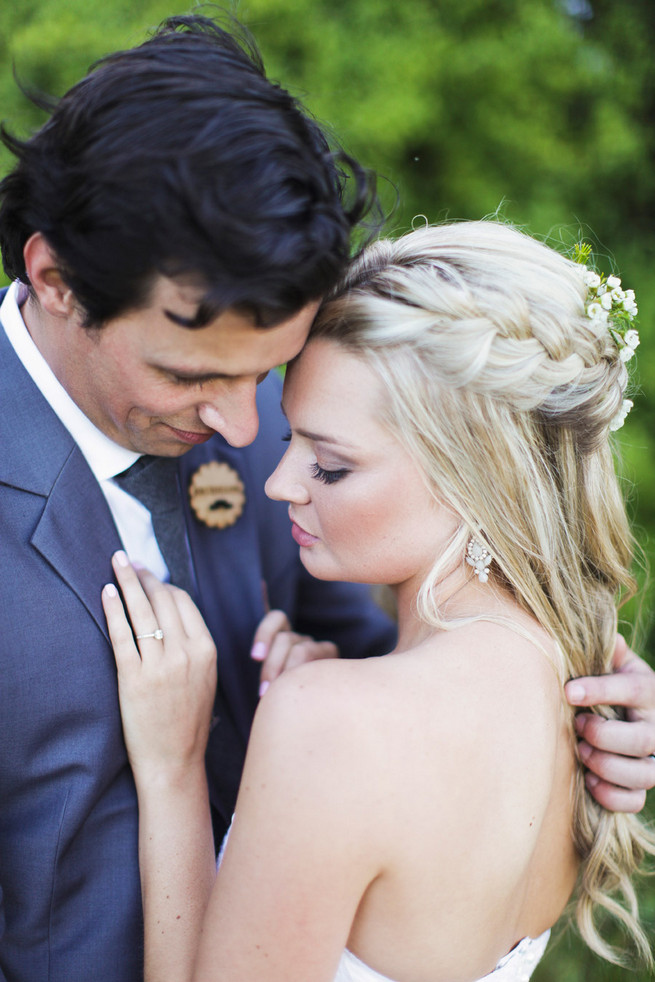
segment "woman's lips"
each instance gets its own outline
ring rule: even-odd
[[[291,518],[292,524],[291,533],[296,543],[302,547],[308,547],[313,545],[320,540],[317,537],[312,535],[301,527]]]

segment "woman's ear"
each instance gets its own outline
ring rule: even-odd
[[[75,312],[75,300],[72,290],[63,280],[56,255],[41,232],[34,232],[24,246],[25,266],[30,283],[42,308],[55,318],[69,317]]]

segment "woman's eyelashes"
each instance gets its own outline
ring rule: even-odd
[[[317,461],[311,465],[312,477],[328,485],[335,483],[345,477],[350,473],[350,469],[345,467],[334,469],[329,469],[321,467]],[[290,442],[292,438],[292,434],[290,430],[282,437],[283,442]]]
[[[312,464],[312,476],[316,479],[321,481],[326,484],[332,484],[342,479],[350,473],[349,468],[342,468],[331,470],[326,469],[322,467],[317,463]]]

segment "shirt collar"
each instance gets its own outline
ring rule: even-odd
[[[75,441],[98,481],[112,478],[132,465],[141,455],[118,445],[95,426],[72,399],[58,380],[32,339],[22,317],[19,304],[24,303],[26,287],[17,280],[9,288],[0,308],[0,321],[17,356],[52,409]]]

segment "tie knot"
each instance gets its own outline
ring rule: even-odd
[[[163,514],[172,510],[179,510],[180,504],[177,480],[177,458],[172,458],[143,455],[129,468],[114,478],[115,482],[129,494],[140,500],[153,515]]]

